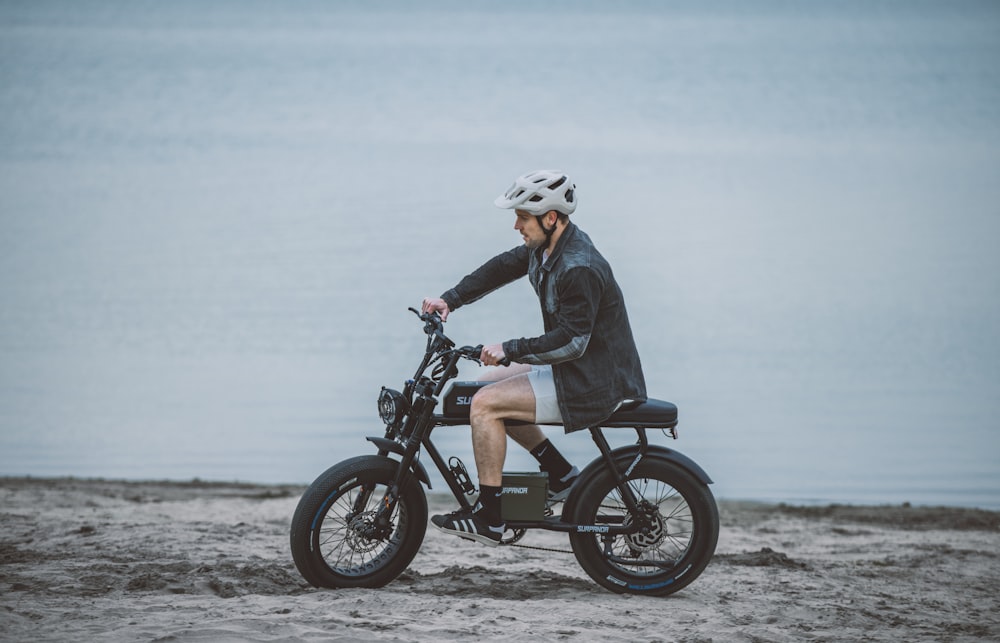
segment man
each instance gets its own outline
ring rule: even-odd
[[[505,528],[499,509],[507,435],[533,454],[549,477],[552,500],[564,500],[578,472],[547,439],[537,424],[562,423],[567,433],[593,426],[611,415],[625,400],[646,401],[645,383],[622,296],[610,267],[585,233],[569,220],[577,205],[574,183],[562,172],[540,171],[521,176],[494,204],[515,211],[515,227],[525,244],[492,258],[438,298],[424,299],[423,312],[437,311],[443,320],[460,306],[474,302],[499,287],[527,275],[540,300],[545,332],[540,336],[484,345],[480,362],[489,367],[510,359],[511,366],[495,369],[483,379],[494,382],[480,389],[473,398],[470,415],[474,453],[481,493],[472,510],[432,516],[432,523],[440,530],[493,546],[498,545]],[[526,425],[505,426],[505,420],[523,421]]]

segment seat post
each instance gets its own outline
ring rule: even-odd
[[[648,439],[646,433],[645,427],[638,426],[634,427],[638,437],[638,443],[640,447],[640,452],[643,456],[646,454],[648,447]]]
[[[630,486],[616,463],[610,447],[600,427],[589,427],[593,440],[602,454],[605,464],[611,472],[625,504],[634,516],[639,514],[638,502]]]
[[[609,467],[614,474],[616,479],[620,479],[620,473],[611,453],[610,447],[600,427],[590,427],[592,438],[603,456]]]

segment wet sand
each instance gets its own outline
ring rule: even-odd
[[[188,483],[0,478],[0,640],[205,641],[386,641],[497,640],[712,641],[1000,641],[1000,513],[960,508],[889,506],[796,507],[720,500],[722,527],[716,557],[699,579],[676,595],[659,598],[614,595],[598,587],[577,566],[564,534],[529,532],[520,544],[563,551],[514,547],[488,548],[429,529],[422,549],[403,576],[380,590],[316,590],[300,579],[288,552],[288,525],[302,487],[192,482]],[[453,500],[432,494],[431,512],[449,510]]]

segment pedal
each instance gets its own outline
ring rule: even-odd
[[[500,541],[499,545],[511,545],[519,541],[523,537],[527,529],[519,528],[517,529],[508,529],[504,534]]]

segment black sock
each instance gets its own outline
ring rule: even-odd
[[[548,473],[550,480],[560,480],[572,471],[572,466],[562,455],[548,439],[547,439],[530,451],[531,455],[535,457],[539,464],[542,471]]]
[[[503,524],[501,508],[502,487],[496,486],[481,485],[478,503],[481,507],[476,512],[484,518],[490,526],[496,527]]]

